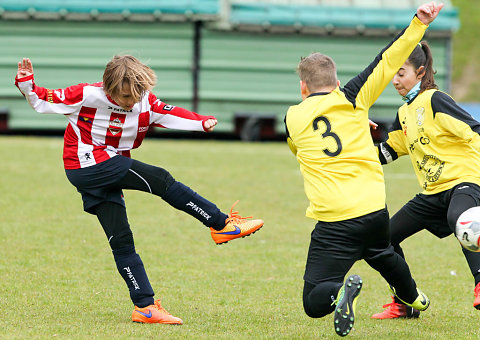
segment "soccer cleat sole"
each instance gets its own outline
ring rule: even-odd
[[[143,308],[138,308],[136,305],[132,314],[132,321],[136,323],[145,323],[152,324],[157,323],[161,324],[182,325],[183,323],[182,319],[174,316],[169,313],[162,307],[159,299],[154,301],[154,304]]]
[[[144,324],[163,324],[168,325],[179,326],[183,325],[183,321],[182,323],[174,322],[148,322],[138,321],[132,320],[133,323]]]
[[[136,323],[147,324],[159,324],[178,325],[182,325],[184,321],[180,319],[175,317],[165,318],[159,319],[161,318],[150,318],[142,317],[138,315],[137,315],[134,310],[134,314],[132,316],[132,322]]]
[[[228,243],[228,242],[236,239],[243,238],[247,237],[255,233],[263,227],[263,223],[261,226],[254,231],[248,234],[239,237],[233,238],[225,241],[217,242],[216,243],[215,241],[216,245],[220,245]]]
[[[348,335],[353,327],[355,321],[354,302],[360,293],[363,283],[362,279],[357,275],[350,275],[347,279],[343,286],[344,294],[341,300],[337,304],[335,308],[334,315],[334,327],[337,334],[341,336],[345,336]]]

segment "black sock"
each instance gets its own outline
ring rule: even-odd
[[[412,303],[417,299],[418,295],[416,288],[416,284],[411,275],[407,264],[403,261],[399,261],[398,266],[389,272],[383,271],[381,274],[391,286],[395,287],[396,294],[404,301],[407,303]],[[404,304],[396,295],[394,297],[395,302]]]
[[[125,281],[130,292],[130,296],[133,303],[138,307],[142,308],[154,304],[154,293],[149,281],[142,261],[139,255],[135,251],[135,247],[127,247],[114,250],[113,251],[114,258],[119,272]]]
[[[229,217],[220,211],[215,204],[207,200],[188,187],[179,182],[175,182],[171,185],[170,185],[166,192],[162,197],[165,201],[174,207],[187,213],[194,217],[208,227],[210,227],[219,230],[225,227],[225,219]]]
[[[475,281],[475,285],[477,285],[480,281],[480,254],[478,253],[469,251],[462,247],[462,252],[463,252],[468,264]]]

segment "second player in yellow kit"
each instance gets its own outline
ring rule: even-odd
[[[424,229],[441,238],[454,234],[457,220],[464,211],[480,205],[480,123],[467,112],[457,105],[451,97],[438,89],[434,79],[433,60],[431,50],[426,42],[422,42],[415,49],[393,78],[393,84],[406,103],[400,107],[394,123],[386,141],[379,144],[378,153],[382,164],[390,163],[402,155],[409,155],[418,181],[423,190],[403,206],[390,220],[391,242],[395,250],[400,256],[405,257],[400,244],[403,240]],[[393,297],[393,302],[384,305],[385,310],[371,317],[377,319],[389,319],[418,317],[420,312],[405,305],[397,298]],[[473,306],[480,310],[480,254],[469,251],[461,247],[475,281]]]
[[[416,286],[405,260],[395,252],[389,241],[389,216],[385,203],[385,189],[382,169],[369,130],[368,111],[423,36],[428,24],[434,20],[443,6],[432,2],[420,6],[409,26],[381,51],[370,65],[342,88],[337,80],[335,63],[331,58],[319,53],[314,53],[300,61],[298,68],[303,102],[288,109],[285,119],[288,145],[298,160],[304,180],[305,192],[310,202],[306,215],[318,221],[311,235],[304,278],[303,303],[306,314],[314,318],[322,317],[334,311],[334,327],[337,335],[344,336],[350,333],[355,320],[355,304],[363,283],[359,275],[350,275],[344,283],[345,276],[356,261],[363,259],[383,276],[390,285],[393,293],[408,305],[419,310],[426,310],[430,301]]]

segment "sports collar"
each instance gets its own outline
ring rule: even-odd
[[[324,95],[331,93],[332,92],[315,92],[317,93],[313,93],[306,97],[308,98],[313,96]]]

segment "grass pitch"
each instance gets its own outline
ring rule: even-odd
[[[159,198],[141,192],[125,191],[127,208],[138,251],[142,258],[157,296],[171,313],[182,318],[185,324],[181,326],[135,324],[131,322],[132,307],[125,284],[117,272],[106,238],[96,218],[83,212],[80,196],[67,180],[62,167],[62,138],[0,137],[0,309],[0,338],[5,339],[107,339],[154,338],[189,339],[334,339],[333,315],[320,319],[311,319],[304,314],[301,299],[303,283],[302,279],[310,233],[316,223],[303,215],[307,204],[297,163],[285,143],[249,143],[216,141],[148,140],[133,155],[136,159],[166,168],[178,180],[188,185],[227,212],[234,200],[241,199],[237,207],[241,214],[264,218],[265,226],[255,235],[220,246],[214,245],[208,229],[191,217],[170,207]],[[480,335],[477,324],[480,313],[473,308],[473,280],[457,241],[452,236],[441,241],[424,231],[403,242],[406,256],[418,285],[431,298],[431,307],[417,320],[371,320],[371,315],[382,310],[382,305],[391,301],[384,280],[363,262],[358,262],[350,271],[363,276],[364,287],[358,300],[355,328],[348,337],[358,339],[478,339]],[[389,210],[393,213],[419,190],[408,159],[404,158],[385,167]]]

